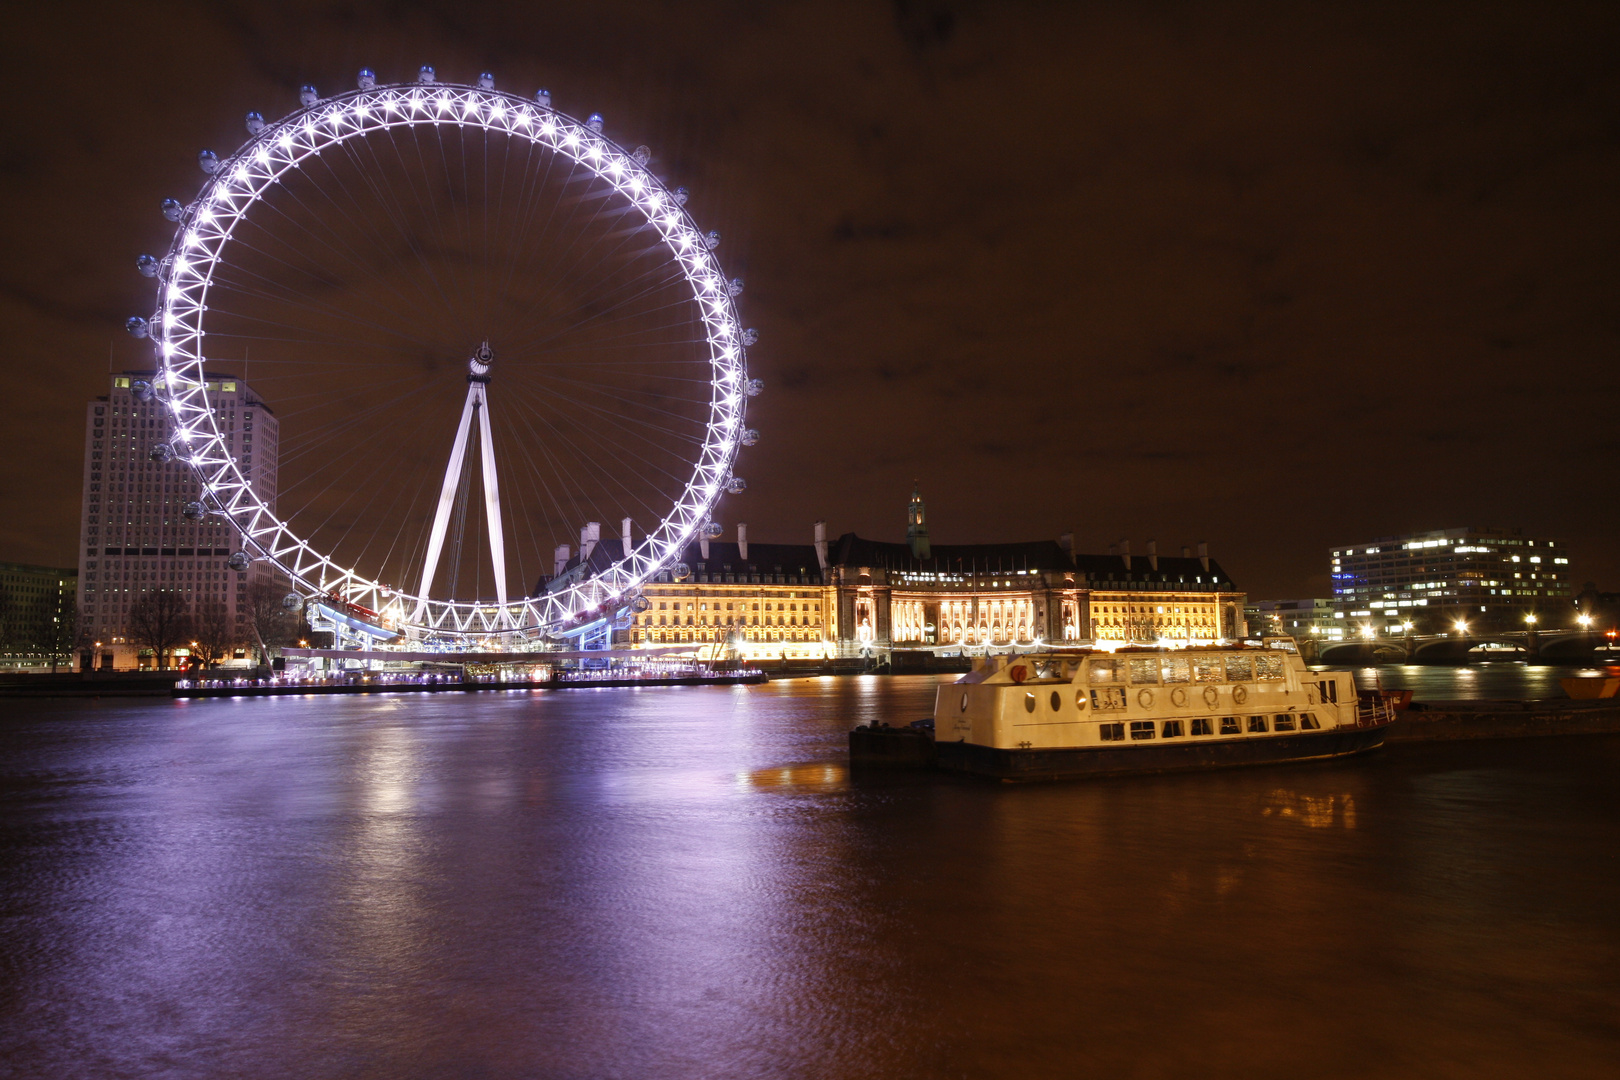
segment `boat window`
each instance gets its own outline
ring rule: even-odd
[[[1225,660],[1226,680],[1230,682],[1248,682],[1254,680],[1254,666],[1251,658],[1247,656],[1226,656]]]
[[[1163,683],[1169,684],[1188,683],[1190,679],[1190,663],[1185,657],[1172,657],[1162,660]]]
[[[1127,707],[1125,688],[1103,688],[1091,690],[1093,708],[1100,710],[1108,710],[1123,709]]]
[[[1220,733],[1224,735],[1241,733],[1241,727],[1240,718],[1233,716],[1220,717]]]
[[[1155,736],[1155,721],[1131,721],[1130,726],[1130,739],[1135,740],[1152,740]]]
[[[1036,700],[1035,695],[1031,692],[1027,692],[1024,696],[1024,705],[1026,712],[1033,713],[1036,707]]]
[[[1191,734],[1194,736],[1207,736],[1213,734],[1213,721],[1209,718],[1196,718],[1191,721]]]
[[[1053,690],[1050,695],[1050,706],[1052,711],[1057,712],[1061,707],[1061,695],[1059,691]]]
[[[1273,726],[1275,731],[1291,731],[1295,730],[1295,724],[1293,715],[1283,714],[1277,714],[1274,718],[1274,724]]]
[[[1124,723],[1106,723],[1099,726],[1099,736],[1101,741],[1124,741]]]
[[[1102,684],[1117,683],[1123,681],[1121,677],[1119,661],[1113,657],[1104,659],[1092,659],[1089,663],[1089,681],[1093,684]]]
[[[1156,656],[1145,658],[1132,658],[1128,660],[1130,679],[1133,684],[1157,684],[1159,680],[1159,660]]]
[[[1268,731],[1266,716],[1250,716],[1248,719],[1248,731],[1251,733],[1262,733]]]
[[[1172,738],[1182,737],[1184,733],[1182,720],[1168,720],[1163,722],[1162,729],[1162,737],[1167,739]]]
[[[1320,726],[1316,717],[1311,713],[1305,713],[1301,715],[1301,730],[1319,730]]]
[[[1262,681],[1279,681],[1285,679],[1285,658],[1280,655],[1262,654],[1255,657],[1257,678]]]
[[[1192,657],[1193,675],[1194,681],[1200,683],[1220,683],[1223,678],[1222,657],[1218,655],[1202,655]]]

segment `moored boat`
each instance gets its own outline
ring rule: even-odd
[[[1359,699],[1349,672],[1310,672],[1290,642],[1186,648],[1127,648],[1112,652],[1075,650],[990,658],[956,682],[938,688],[934,714],[935,762],[941,768],[1010,780],[1182,770],[1342,757],[1380,747],[1396,712],[1379,696]]]

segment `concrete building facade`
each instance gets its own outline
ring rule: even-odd
[[[151,665],[154,661],[134,638],[130,620],[130,607],[148,593],[165,590],[182,594],[197,614],[216,601],[224,605],[224,617],[234,652],[245,653],[253,634],[245,597],[251,581],[271,577],[269,568],[258,562],[239,572],[226,565],[230,555],[242,546],[230,522],[214,514],[195,521],[184,514],[186,504],[200,499],[199,484],[188,466],[177,458],[165,462],[153,456],[154,448],[170,440],[169,422],[155,391],[153,372],[131,371],[112,377],[109,393],[87,404],[79,572],[79,622],[82,662],[116,670]],[[279,424],[271,408],[241,379],[222,373],[209,373],[208,390],[230,450],[259,497],[274,508],[277,486]]]

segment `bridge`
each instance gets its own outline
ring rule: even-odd
[[[1388,636],[1327,641],[1310,637],[1299,639],[1300,654],[1310,662],[1338,664],[1369,663],[1442,663],[1493,658],[1536,660],[1549,663],[1574,663],[1600,661],[1620,662],[1620,643],[1603,633],[1586,629],[1528,630],[1478,634],[1474,633]]]

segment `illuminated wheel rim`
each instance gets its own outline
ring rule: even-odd
[[[235,153],[220,160],[194,202],[184,210],[158,273],[157,307],[149,323],[160,369],[155,389],[170,414],[174,450],[198,475],[205,509],[228,518],[250,551],[272,563],[309,596],[332,596],[389,616],[393,627],[438,636],[485,639],[496,635],[541,636],[616,615],[706,527],[722,493],[742,487],[731,470],[744,436],[745,399],[759,388],[747,379],[744,337],[729,284],[703,235],[677,197],[638,159],[595,129],[539,103],[482,86],[422,83],[365,88],[327,99],[262,128]],[[659,524],[619,560],[595,576],[546,593],[508,601],[436,599],[393,588],[329,557],[301,536],[258,496],[229,450],[205,377],[208,298],[217,270],[227,262],[234,231],[267,191],[304,163],[352,139],[423,125],[450,125],[525,140],[580,167],[607,185],[654,230],[689,288],[703,328],[710,378],[707,425],[690,477]]]

